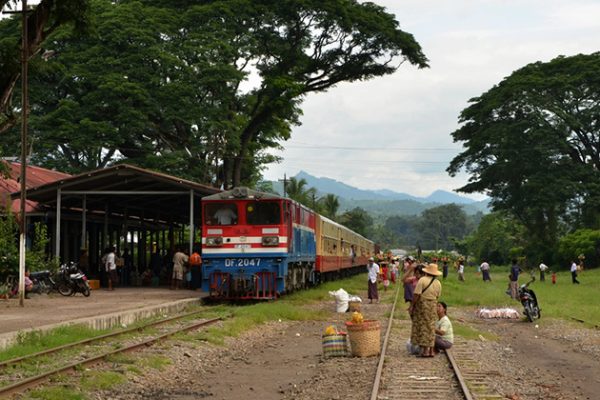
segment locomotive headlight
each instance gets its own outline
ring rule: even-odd
[[[223,238],[219,236],[215,237],[207,237],[206,240],[206,245],[211,247],[215,247],[222,246],[223,242]]]
[[[266,236],[262,237],[262,245],[265,246],[278,246],[279,244],[279,237],[277,236]]]

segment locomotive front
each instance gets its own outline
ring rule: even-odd
[[[202,199],[202,227],[203,289],[209,293],[211,297],[226,299],[273,299],[283,292],[282,266],[288,253],[288,230],[284,222],[283,199],[277,196],[255,191],[245,188],[234,189],[206,197]]]

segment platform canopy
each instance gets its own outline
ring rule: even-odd
[[[194,204],[198,207],[200,198],[220,192],[217,188],[126,164],[120,164],[114,166],[69,177],[28,189],[26,195],[27,199],[38,202],[41,207],[58,210],[81,211],[85,209],[87,213],[102,214],[107,213],[113,216],[124,216],[131,219],[139,219],[170,223],[189,223],[190,207]],[[14,199],[20,197],[17,191],[11,195]]]

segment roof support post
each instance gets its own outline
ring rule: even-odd
[[[81,242],[81,246],[82,250],[83,248],[87,249],[86,237],[87,237],[86,225],[87,209],[87,195],[83,194],[82,209],[82,227]]]
[[[56,258],[60,258],[60,245],[61,223],[61,211],[62,189],[58,187],[57,191],[56,210],[55,235],[55,248],[54,255]]]
[[[190,214],[189,212],[190,217],[189,224],[189,254],[191,255],[193,251],[194,237],[194,191],[192,188],[189,193],[190,203]]]

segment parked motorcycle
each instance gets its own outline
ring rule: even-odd
[[[83,294],[86,297],[90,296],[90,287],[86,276],[79,268],[77,264],[71,261],[70,263],[61,265],[59,271],[59,278],[56,287],[59,293],[64,296],[69,296],[74,295],[79,292]]]
[[[43,294],[47,294],[54,290],[57,288],[56,283],[53,278],[51,272],[48,270],[32,272],[29,275],[29,277],[33,283],[33,292]]]
[[[534,319],[539,319],[541,316],[541,310],[538,304],[537,298],[533,290],[529,288],[529,285],[535,281],[535,277],[532,275],[532,279],[528,282],[520,286],[518,292],[519,298],[524,308],[524,312],[528,320],[532,323]]]

